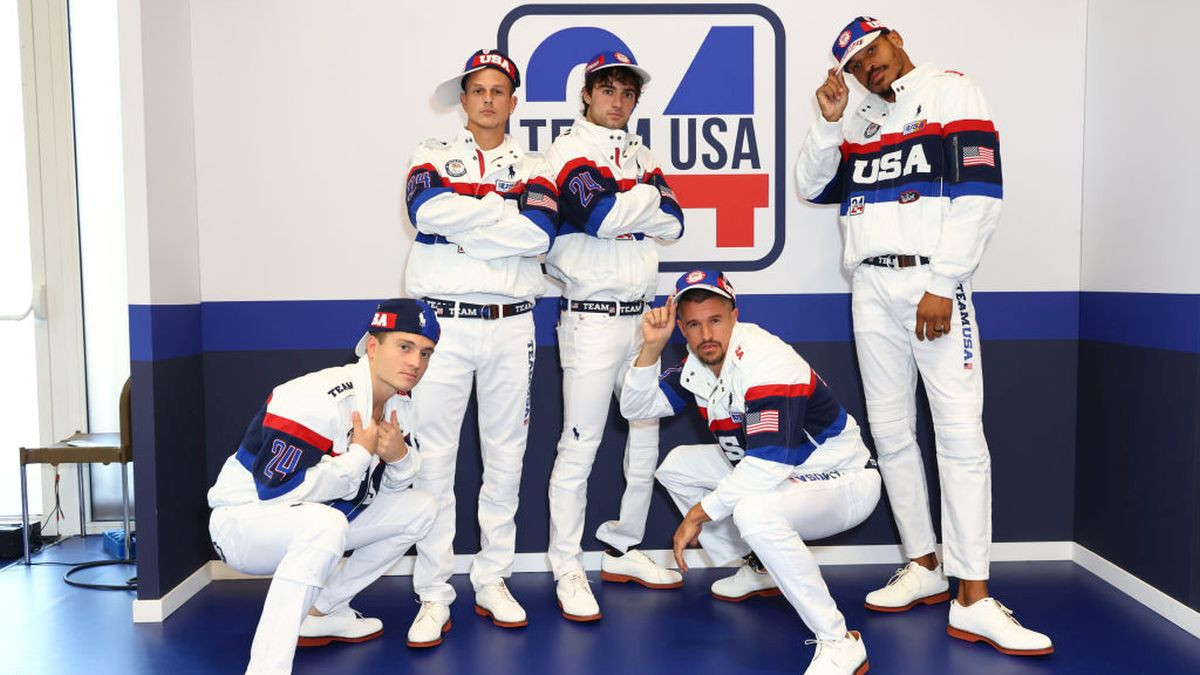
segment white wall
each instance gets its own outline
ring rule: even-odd
[[[1200,225],[1189,201],[1198,179],[1197,158],[1199,148],[1193,115],[1200,100],[1192,74],[1195,69],[1195,48],[1190,39],[1171,37],[1200,21],[1200,4],[1167,0],[1128,3],[1115,0],[1090,0],[1087,18],[1086,147],[1084,171],[1082,258],[1081,289],[1092,291],[1130,291],[1176,293],[1200,293],[1200,272],[1195,261],[1200,247]]]
[[[397,293],[410,235],[403,216],[400,188],[411,149],[426,136],[449,137],[462,122],[459,113],[435,111],[427,101],[434,85],[455,72],[474,48],[495,45],[498,24],[512,6],[468,0],[456,4],[453,33],[432,29],[447,17],[438,4],[364,0],[356,3],[210,0],[191,3],[189,17],[174,16],[181,2],[142,16],[161,15],[176,29],[190,20],[190,49],[175,49],[177,59],[157,65],[177,79],[164,78],[149,105],[177,105],[180,125],[188,122],[184,105],[191,99],[195,128],[195,210],[199,235],[197,260],[182,256],[182,270],[198,269],[201,299],[205,301],[370,298]],[[984,87],[1001,133],[1006,180],[1004,218],[975,280],[978,290],[1074,290],[1078,288],[1081,176],[1085,1],[1021,2],[930,2],[880,5],[876,16],[900,31],[915,62],[931,61],[968,73]],[[766,2],[785,25],[788,76],[785,174],[770,177],[787,182],[788,245],[772,269],[736,277],[743,293],[843,293],[848,287],[839,266],[841,242],[832,209],[803,206],[791,188],[791,163],[815,111],[811,94],[832,62],[828,48],[852,11],[875,12],[870,6],[849,10],[832,3]],[[642,64],[677,78],[697,46],[684,31],[665,42],[662,23],[621,30]],[[653,81],[636,116],[660,117],[665,96],[675,85],[669,75]],[[772,59],[756,47],[756,95],[773,94],[764,74]],[[180,147],[170,179],[187,182],[190,148]],[[630,22],[610,17],[573,18],[582,25],[625,26]],[[186,192],[166,185],[172,206],[187,207]],[[183,295],[164,291],[154,302],[179,302]],[[153,225],[155,237],[163,225],[185,234],[186,222]],[[179,33],[150,34],[149,40],[180,40]],[[687,216],[698,224],[712,214],[693,210]],[[758,127],[760,144],[770,143],[768,125]],[[532,47],[514,44],[514,57]],[[572,116],[575,108],[564,103],[563,116]]]

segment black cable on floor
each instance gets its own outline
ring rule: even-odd
[[[137,590],[137,576],[131,577],[123,585],[92,583],[73,580],[71,575],[84,570],[104,566],[123,564],[135,564],[135,560],[127,559],[101,560],[82,563],[73,566],[63,575],[63,581],[72,586],[89,589],[100,590]]]

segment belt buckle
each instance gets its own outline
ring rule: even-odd
[[[502,318],[502,306],[498,304],[481,305],[481,318],[488,320],[493,320]]]
[[[886,258],[888,264],[886,265],[891,269],[900,269],[900,261],[898,255],[891,255]]]
[[[613,301],[610,306],[608,313],[610,317],[614,317],[619,316],[621,309],[621,303],[618,301]]]

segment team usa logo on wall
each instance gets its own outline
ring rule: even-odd
[[[783,25],[774,13],[760,5],[632,4],[522,5],[508,13],[500,24],[496,45],[525,67],[520,102],[509,124],[515,140],[535,152],[545,152],[554,138],[580,114],[584,65],[599,51],[615,51],[628,56],[652,75],[628,124],[653,152],[685,212],[687,228],[683,238],[662,247],[660,270],[679,273],[701,265],[729,270],[762,270],[777,258],[783,247],[787,180],[784,130],[786,91]]]

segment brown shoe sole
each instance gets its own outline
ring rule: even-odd
[[[773,597],[781,595],[781,591],[777,588],[770,588],[768,589],[757,590],[738,597],[725,596],[712,592],[711,595],[715,599],[727,602],[741,602],[755,596],[766,597]]]
[[[476,613],[481,616],[491,618],[494,625],[504,628],[518,628],[528,626],[528,620],[517,622],[506,622],[497,620],[492,613],[492,612],[476,604],[474,608]]]
[[[991,646],[1001,653],[1016,656],[1038,656],[1052,654],[1054,650],[1053,646],[1047,648],[1024,650],[1012,649],[1003,647],[986,637],[958,629],[948,625],[947,628],[947,634],[955,638],[969,642],[984,642]]]
[[[929,605],[933,605],[946,602],[950,599],[950,593],[947,591],[942,593],[918,599],[904,606],[896,607],[890,607],[874,605],[869,603],[864,603],[864,607],[877,612],[894,613],[905,612],[920,604]]]
[[[640,578],[628,575],[620,575],[602,571],[600,576],[603,581],[619,583],[627,583],[631,582],[639,584],[644,587],[657,590],[677,589],[683,586],[683,581],[669,584],[654,583],[646,581]]]
[[[566,619],[571,621],[584,623],[597,621],[602,618],[602,614],[598,612],[598,613],[591,615],[575,615],[562,611],[562,616]],[[560,610],[563,609],[561,601],[557,603]]]
[[[359,643],[372,640],[382,635],[384,631],[382,629],[374,633],[355,638],[336,636],[306,637],[298,637],[297,644],[298,647],[317,647],[329,645],[333,642],[354,643]]]

